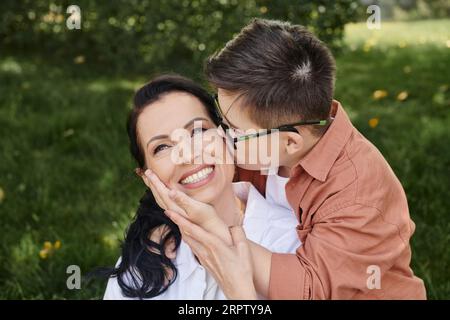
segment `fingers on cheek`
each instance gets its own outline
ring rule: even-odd
[[[152,186],[148,178],[147,177],[143,177],[143,180],[147,187],[152,188]]]
[[[171,190],[169,194],[169,197],[177,204],[182,207],[184,207],[186,201],[183,198],[178,191],[172,190]]]
[[[172,189],[170,190],[169,190],[168,194],[169,198],[170,198],[175,201],[177,200],[177,195],[178,191],[177,193],[176,189]]]

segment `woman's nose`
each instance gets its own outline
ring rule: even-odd
[[[194,164],[215,163],[215,155],[218,148],[220,149],[223,144],[223,140],[218,134],[216,129],[210,129],[208,130],[197,134],[192,137],[182,140],[178,146],[180,150],[178,151],[179,157],[176,163],[181,164]]]

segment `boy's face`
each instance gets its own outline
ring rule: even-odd
[[[251,136],[247,139],[236,142],[234,152],[236,165],[247,170],[257,170],[273,168],[286,165],[291,158],[290,150],[287,144],[292,143],[291,136],[296,135],[295,139],[302,139],[297,133],[285,132],[277,132],[269,134],[264,134],[257,137]],[[218,91],[218,107],[223,117],[223,122],[230,127],[230,137],[241,137],[258,132],[265,132],[265,129],[272,129],[270,128],[263,128],[253,121],[246,110],[242,97],[241,93],[232,93],[219,88]],[[231,149],[234,143],[229,143]]]

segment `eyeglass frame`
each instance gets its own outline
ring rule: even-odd
[[[214,94],[214,99],[217,117],[219,118],[219,122],[218,127],[222,129],[227,137],[233,144],[235,151],[237,148],[236,144],[239,142],[248,140],[252,138],[268,135],[274,132],[293,132],[299,134],[299,132],[295,126],[316,125],[321,126],[325,126],[331,123],[335,119],[332,117],[327,118],[329,119],[323,120],[306,120],[294,123],[279,126],[279,127],[271,129],[257,129],[263,131],[255,133],[245,134],[239,137],[231,137],[228,132],[231,128],[235,131],[240,129],[231,126],[224,122],[224,119],[229,122],[225,115],[222,111],[218,99],[218,94]]]

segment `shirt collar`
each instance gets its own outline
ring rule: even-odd
[[[333,165],[342,151],[350,136],[353,130],[353,126],[345,111],[339,102],[333,99],[332,105],[337,107],[337,111],[333,121],[326,132],[308,154],[300,160],[294,168],[294,169],[300,166],[310,175],[314,178],[322,182],[325,181]]]
[[[175,263],[180,281],[185,281],[196,269],[200,267],[200,265],[196,259],[192,251],[188,245],[181,239],[180,245],[177,251],[177,255],[175,259]]]

